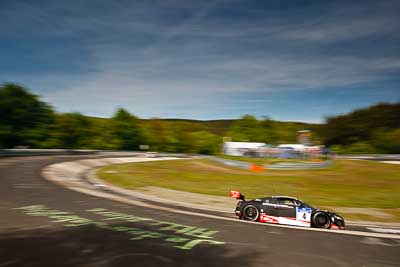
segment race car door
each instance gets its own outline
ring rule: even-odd
[[[278,203],[278,202],[276,199],[272,198],[264,198],[263,201],[262,205],[263,207],[261,212],[266,214],[266,215],[278,217],[279,216],[278,211],[278,207],[277,209]]]
[[[292,218],[296,218],[296,204],[294,200],[295,199],[285,198],[279,198],[278,200],[278,204],[280,205],[277,205],[278,215],[280,217]]]

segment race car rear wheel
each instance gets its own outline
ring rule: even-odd
[[[247,205],[243,208],[242,213],[243,219],[250,221],[256,221],[258,219],[259,215],[259,211],[256,206],[249,204],[251,205]]]
[[[325,213],[321,212],[317,212],[313,217],[313,226],[318,228],[329,229],[331,225],[330,219],[329,218]]]

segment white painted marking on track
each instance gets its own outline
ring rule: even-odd
[[[385,242],[384,241],[384,240],[377,238],[369,237],[365,237],[365,238],[361,240],[361,244],[362,243],[370,245],[375,245],[392,246],[397,246],[394,244],[389,244]]]
[[[375,232],[382,233],[383,233],[400,234],[400,229],[383,228],[369,227],[367,227],[367,229]]]

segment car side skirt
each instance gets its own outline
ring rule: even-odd
[[[306,227],[311,227],[311,222],[306,220],[298,220],[295,218],[286,217],[282,217],[272,216],[264,214],[260,214],[259,218],[259,222],[268,223],[281,224]]]

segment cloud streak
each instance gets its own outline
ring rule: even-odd
[[[124,106],[141,116],[219,118],[218,109],[226,117],[236,117],[247,111],[246,107],[238,107],[235,97],[247,96],[249,101],[243,103],[270,103],[274,99],[252,99],[256,96],[283,94],[289,95],[301,92],[313,93],[323,91],[329,96],[331,88],[357,93],[364,87],[379,85],[389,92],[379,99],[371,98],[361,103],[371,103],[393,98],[393,87],[398,85],[396,78],[400,71],[399,31],[400,19],[394,11],[400,7],[397,1],[369,2],[347,4],[343,2],[324,4],[318,1],[308,5],[289,5],[284,8],[278,4],[266,5],[257,1],[157,1],[151,4],[146,1],[97,1],[93,3],[69,1],[58,3],[43,1],[34,4],[23,1],[10,1],[0,9],[0,15],[5,23],[0,24],[0,34],[5,37],[0,47],[0,56],[5,59],[0,65],[0,80],[19,82],[31,87],[62,111],[80,111],[91,115],[108,116],[119,106]],[[260,106],[255,109],[247,109],[256,114],[266,114],[271,111]],[[285,120],[290,117],[290,113],[284,113]],[[317,102],[325,101],[321,95]],[[278,117],[283,115],[274,111]]]

